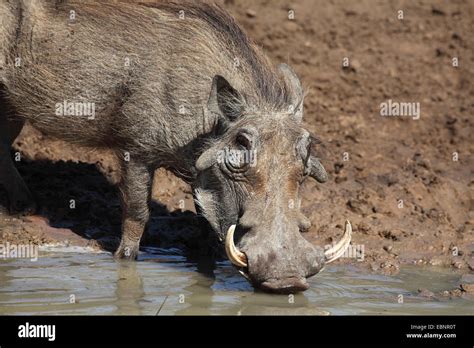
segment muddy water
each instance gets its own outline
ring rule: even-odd
[[[434,292],[455,288],[460,276],[444,269],[413,267],[404,267],[398,276],[374,275],[353,266],[328,266],[324,272],[310,280],[311,288],[303,294],[293,296],[256,293],[228,262],[219,262],[212,277],[199,273],[196,264],[190,262],[177,250],[150,248],[140,255],[139,263],[115,262],[109,253],[94,253],[55,249],[41,252],[36,262],[24,259],[0,260],[0,314],[49,314],[176,315],[218,314],[241,315],[265,314],[290,315],[388,314],[473,314],[473,303],[465,299],[431,300],[418,296],[417,288],[427,288]],[[404,302],[398,303],[401,294]]]

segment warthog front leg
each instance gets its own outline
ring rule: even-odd
[[[131,161],[129,162],[124,161],[122,167],[122,180],[119,186],[121,192],[122,210],[123,217],[122,222],[122,235],[121,242],[115,254],[116,258],[133,260],[137,258],[140,240],[142,236],[149,218],[149,203],[151,192],[153,170],[142,164]]]

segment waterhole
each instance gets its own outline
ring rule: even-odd
[[[377,275],[350,265],[330,265],[320,274],[310,279],[310,289],[303,293],[292,295],[273,295],[255,291],[228,261],[217,262],[213,275],[200,273],[198,265],[189,261],[178,249],[146,248],[137,262],[116,262],[109,253],[80,252],[76,250],[54,249],[42,251],[37,261],[25,259],[10,259],[0,260],[0,315],[46,315],[51,314],[82,315],[281,315],[410,314],[426,315],[473,314],[473,303],[463,298],[445,299],[432,299],[419,296],[418,289],[425,288],[435,293],[455,288],[461,276],[445,268],[403,266],[399,274],[395,276]]]

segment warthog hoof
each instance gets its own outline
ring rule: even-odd
[[[138,255],[139,248],[139,244],[137,243],[133,244],[131,243],[126,244],[121,242],[121,243],[116,251],[115,250],[114,257],[115,259],[126,260],[136,260]]]

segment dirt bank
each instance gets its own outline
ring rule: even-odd
[[[233,14],[254,40],[262,46],[274,63],[289,62],[299,74],[308,92],[305,101],[305,122],[308,128],[323,141],[320,151],[323,163],[331,176],[330,182],[322,185],[308,180],[303,188],[303,211],[314,223],[305,237],[317,244],[326,244],[340,236],[345,219],[350,219],[354,228],[353,244],[364,245],[365,257],[363,263],[375,271],[394,273],[404,263],[446,265],[467,271],[474,270],[474,200],[472,196],[474,180],[473,150],[474,64],[473,45],[474,3],[470,1],[388,1],[384,2],[364,1],[225,1],[224,6]],[[119,233],[120,219],[119,205],[114,184],[118,179],[116,164],[110,155],[96,150],[73,148],[59,141],[50,139],[26,127],[15,145],[24,157],[18,166],[41,206],[40,217],[12,219],[4,213],[0,216],[0,240],[42,243],[53,240],[69,240],[73,242],[113,247]],[[167,245],[185,245],[187,233],[197,235],[198,226],[192,213],[193,206],[189,188],[170,174],[160,170],[155,177],[153,216],[145,243],[154,243],[158,240]],[[389,100],[396,102],[414,102],[420,105],[420,117],[381,117],[380,104]],[[453,67],[453,56],[458,58],[459,66]],[[294,10],[294,19],[288,19],[289,10]],[[164,236],[162,232],[171,230],[176,233]],[[75,209],[69,209],[71,198],[75,203]],[[339,262],[358,262],[351,258]],[[342,66],[346,57],[350,66]]]

